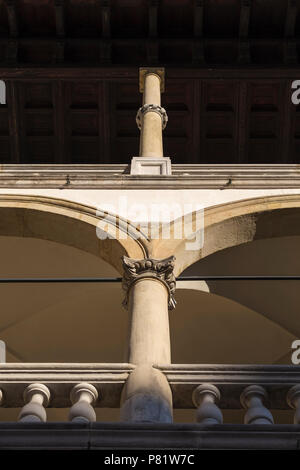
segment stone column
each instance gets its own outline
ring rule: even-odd
[[[133,157],[131,165],[131,174],[171,174],[170,159],[163,157],[163,146],[162,131],[166,127],[168,119],[165,109],[161,107],[161,92],[164,91],[164,69],[154,68],[140,68],[140,90],[143,94],[143,105],[138,111],[136,118],[137,125],[140,130],[140,142],[139,157]]]
[[[170,350],[170,340],[168,310],[175,307],[174,293],[175,289],[175,279],[173,273],[174,257],[161,260],[148,259],[140,260],[134,260],[124,257],[123,261],[124,269],[124,276],[123,285],[126,295],[123,305],[128,309],[130,317],[130,324],[127,360],[138,367],[131,373],[122,393],[121,419],[125,421],[146,422],[172,422],[172,394],[166,378],[158,369],[152,368],[153,364],[167,364],[171,363]]]
[[[140,157],[147,157],[162,158],[163,156],[162,127],[166,124],[166,112],[161,106],[161,102],[160,87],[161,79],[159,75],[153,72],[145,74],[144,81],[143,105],[139,110],[137,116],[137,123],[141,132],[140,139]]]

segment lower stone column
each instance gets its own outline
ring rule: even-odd
[[[123,390],[121,408],[121,419],[125,421],[144,422],[172,422],[172,394],[166,378],[159,370],[154,368],[154,364],[167,364],[171,363],[168,308],[174,308],[175,304],[174,296],[175,286],[175,279],[173,274],[174,256],[164,260],[145,259],[141,260],[134,260],[124,257],[124,274],[123,287],[126,293],[124,305],[129,310],[130,318],[130,327],[127,360],[138,367],[131,373]]]

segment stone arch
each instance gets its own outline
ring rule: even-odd
[[[221,250],[247,243],[255,240],[279,237],[283,237],[300,235],[300,194],[296,195],[286,195],[272,196],[242,200],[207,208],[204,211],[204,244],[201,249],[186,251],[186,244],[188,237],[193,231],[192,224],[195,223],[196,213],[192,213],[191,223],[185,227],[184,236],[181,240],[159,240],[152,243],[152,252],[156,258],[163,258],[174,254],[176,258],[176,277],[188,267],[203,258]],[[172,222],[171,233],[176,224],[183,224],[182,217]]]
[[[61,199],[28,195],[0,195],[0,235],[38,238],[74,247],[100,257],[114,267],[122,274],[122,263],[121,259],[123,255],[140,259],[148,256],[147,244],[148,240],[141,232],[137,232],[136,228],[126,220],[112,214],[107,214],[103,217],[99,216],[95,208]],[[100,220],[105,221],[105,230],[108,234],[107,239],[98,239],[96,229]],[[114,237],[119,234],[123,235]]]

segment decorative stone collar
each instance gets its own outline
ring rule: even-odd
[[[139,129],[140,131],[142,127],[142,116],[149,112],[154,112],[160,115],[162,122],[162,127],[163,131],[167,126],[168,118],[166,111],[164,108],[158,105],[154,104],[146,104],[139,108],[139,109],[136,116],[136,122]]]

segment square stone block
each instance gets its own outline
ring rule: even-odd
[[[171,161],[169,157],[156,158],[150,157],[133,157],[131,162],[131,166],[130,175],[171,175],[172,173],[171,165]]]

